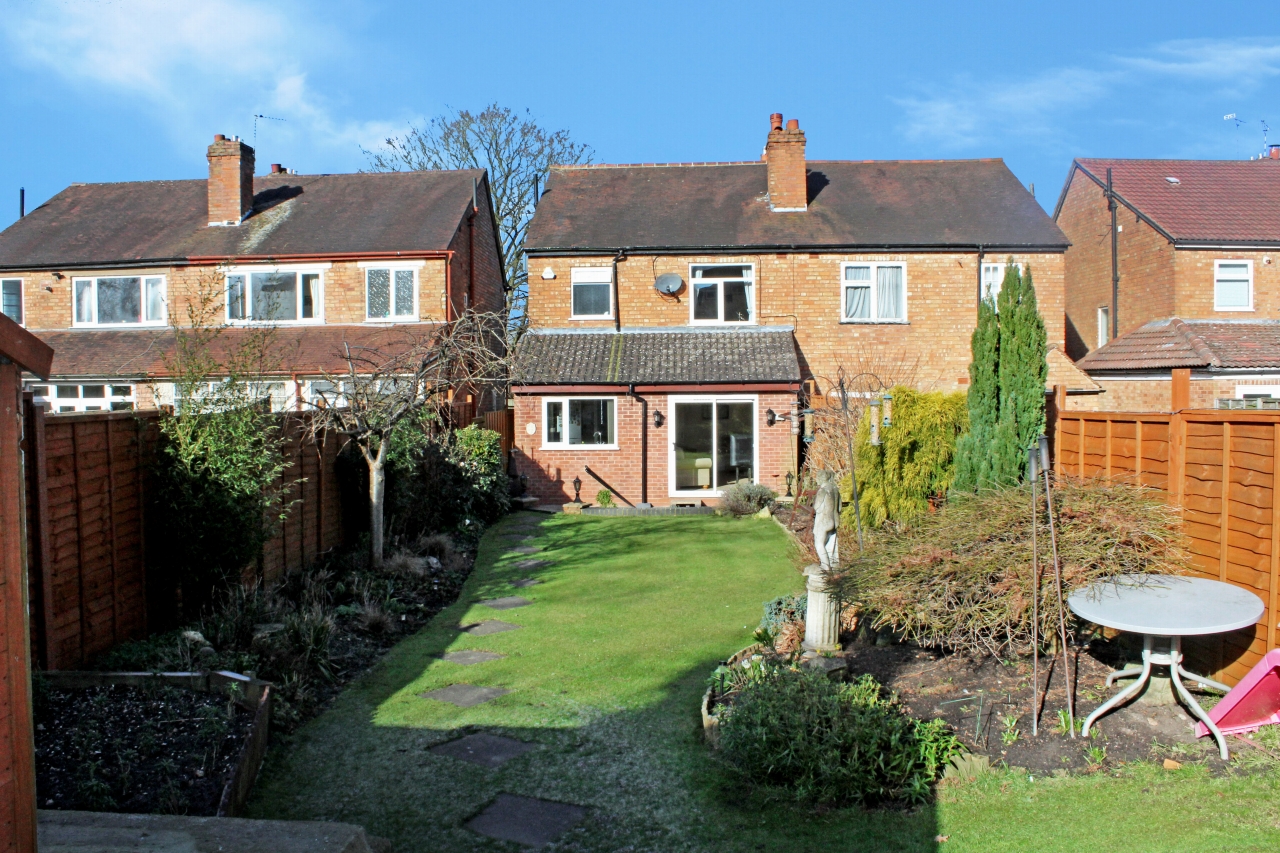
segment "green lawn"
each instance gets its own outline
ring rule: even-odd
[[[1121,774],[1032,781],[1008,772],[943,792],[935,806],[910,812],[843,810],[818,814],[742,795],[726,785],[702,743],[697,708],[705,678],[717,661],[749,642],[764,600],[801,587],[784,532],[771,521],[716,518],[592,518],[557,516],[547,521],[538,543],[555,565],[531,571],[517,570],[501,525],[485,537],[474,572],[457,604],[394,649],[372,674],[356,683],[267,762],[250,816],[351,821],[393,840],[396,852],[514,850],[514,846],[476,836],[461,826],[500,792],[587,804],[592,818],[560,840],[557,849],[580,851],[823,851],[1273,850],[1280,846],[1280,777],[1210,779],[1196,766],[1172,773],[1151,767],[1125,768]],[[537,748],[493,771],[432,754],[427,747],[478,729],[539,744]],[[511,693],[469,710],[417,695],[456,682],[507,688]],[[466,668],[436,659],[444,651],[482,648],[507,657]],[[455,626],[493,618],[521,625],[521,630],[481,637],[459,633]],[[480,599],[521,593],[535,604],[499,613],[479,605]],[[514,591],[508,581],[530,574],[545,580],[539,586]]]

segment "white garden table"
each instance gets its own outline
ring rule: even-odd
[[[1084,724],[1082,732],[1086,736],[1095,720],[1138,693],[1149,680],[1153,666],[1168,666],[1174,688],[1192,714],[1204,723],[1217,741],[1222,759],[1228,759],[1227,745],[1221,732],[1184,686],[1183,678],[1226,693],[1228,686],[1187,671],[1182,666],[1181,637],[1230,632],[1256,624],[1265,609],[1262,600],[1248,590],[1219,581],[1193,577],[1122,575],[1112,580],[1097,583],[1071,594],[1067,600],[1071,610],[1086,621],[1118,630],[1143,634],[1142,667],[1113,671],[1105,680],[1108,687],[1117,679],[1138,676],[1138,680],[1122,690],[1090,714]]]

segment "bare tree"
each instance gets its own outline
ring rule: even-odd
[[[317,435],[329,430],[344,436],[359,449],[369,473],[370,551],[372,565],[382,565],[384,543],[385,465],[393,431],[426,408],[433,410],[433,420],[443,428],[448,426],[453,393],[489,393],[504,399],[509,372],[504,341],[505,319],[502,313],[484,313],[471,310],[448,324],[432,325],[426,333],[409,326],[396,327],[397,335],[375,346],[344,345],[342,353],[346,371],[341,375],[325,375],[330,389],[321,391],[311,405],[315,413],[308,427]]]
[[[371,171],[410,171],[456,169],[484,169],[488,172],[495,215],[498,223],[508,292],[507,304],[513,342],[526,326],[527,273],[522,256],[526,232],[537,201],[538,186],[545,186],[551,165],[592,162],[592,148],[573,141],[568,130],[550,131],[538,125],[527,110],[522,114],[494,103],[477,113],[463,110],[434,118],[423,127],[412,127],[405,135],[386,139],[383,147],[375,151],[364,150]]]

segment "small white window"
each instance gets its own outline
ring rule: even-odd
[[[691,270],[691,323],[699,324],[752,323],[754,318],[754,267],[750,265],[692,265]]]
[[[1100,306],[1097,311],[1097,347],[1101,347],[1108,343],[1110,339],[1110,319],[1108,306]]]
[[[163,325],[166,321],[166,279],[162,276],[105,276],[73,279],[74,305],[73,326],[97,325]]]
[[[1215,311],[1253,311],[1253,263],[1249,260],[1216,260],[1214,267],[1214,291]]]
[[[19,324],[23,324],[23,283],[21,279],[1,279],[0,284],[0,312]]]
[[[993,307],[997,305],[998,296],[1001,291],[1007,267],[1007,263],[983,263],[981,274],[981,295],[983,299],[990,299]],[[1020,262],[1014,264],[1021,275],[1023,271],[1023,266]]]
[[[63,413],[134,410],[135,406],[135,385],[114,384],[107,380],[91,380],[78,383],[27,383],[25,390],[32,391],[35,404],[44,404],[50,413]]]
[[[906,321],[906,284],[905,265],[898,263],[885,264],[873,263],[846,263],[841,266],[842,276],[841,321],[852,323],[889,323]]]
[[[315,322],[322,315],[323,293],[321,272],[311,269],[255,269],[240,268],[229,271],[226,277],[227,317],[230,322],[259,322],[282,323]]]
[[[544,436],[543,443],[545,448],[561,448],[578,447],[602,449],[616,449],[615,398],[546,398],[544,402]]]
[[[366,318],[370,320],[412,320],[417,318],[417,274],[414,268],[367,268],[366,273]]]
[[[578,319],[608,318],[612,316],[611,306],[612,298],[612,267],[587,267],[585,268],[573,268],[571,272],[571,318]]]

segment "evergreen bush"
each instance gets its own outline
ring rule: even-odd
[[[720,507],[736,517],[752,515],[763,509],[773,507],[776,494],[765,485],[750,483],[737,483],[725,488],[721,494]]]

